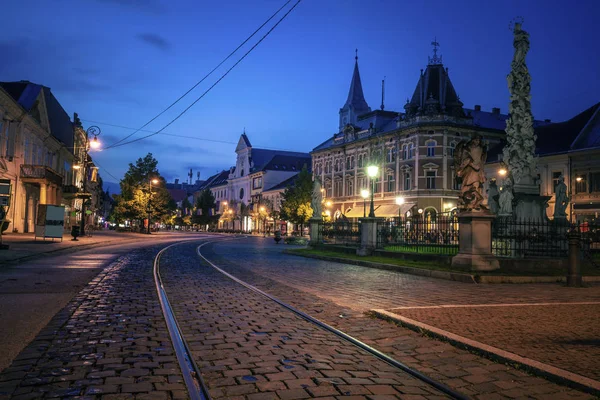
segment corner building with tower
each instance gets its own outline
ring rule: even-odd
[[[438,214],[451,212],[456,209],[460,185],[455,176],[454,163],[454,149],[460,141],[480,135],[489,149],[498,145],[504,140],[507,115],[501,114],[499,107],[485,112],[477,105],[471,109],[464,107],[456,90],[451,81],[448,69],[444,67],[441,56],[437,56],[437,43],[434,42],[434,53],[425,69],[420,72],[412,97],[408,99],[402,112],[384,110],[383,100],[380,109],[371,110],[364,97],[357,56],[346,102],[340,110],[338,131],[311,151],[313,175],[320,177],[324,189],[325,213],[333,218],[359,218],[369,214],[370,193],[366,202],[360,193],[373,188],[375,217],[411,216],[421,212],[425,218],[434,220]],[[367,166],[378,166],[378,174],[371,179],[367,173]],[[534,126],[543,125],[548,122],[535,121]]]

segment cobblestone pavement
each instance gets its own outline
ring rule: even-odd
[[[405,305],[524,303],[581,301],[582,297],[587,301],[597,301],[600,296],[598,287],[579,289],[566,288],[558,285],[484,285],[464,284],[322,261],[288,256],[280,253],[285,246],[274,246],[268,240],[256,239],[206,245],[203,252],[227,271],[359,339],[446,384],[476,398],[548,398],[557,399],[592,398],[587,394],[554,384],[504,365],[498,364],[445,343],[430,339],[412,331],[364,315],[363,311],[374,308],[390,308]]]
[[[188,397],[164,321],[156,293],[152,272],[152,261],[159,248],[154,247],[135,251],[113,263],[96,277],[62,310],[49,323],[0,375],[0,399],[80,398],[93,399],[182,399]]]
[[[163,255],[160,268],[163,282],[185,337],[209,387],[212,398],[245,399],[298,399],[316,397],[320,398],[381,399],[401,398],[410,399],[425,399],[446,398],[442,394],[428,385],[395,368],[295,315],[272,301],[247,289],[208,266],[201,263],[195,254],[196,244],[174,246]]]
[[[580,305],[564,305],[542,306],[484,307],[414,308],[389,310],[395,313],[439,328],[466,337],[530,358],[600,381],[600,304]]]

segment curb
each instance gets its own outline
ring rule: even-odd
[[[294,255],[297,256],[341,263],[356,265],[371,268],[395,271],[420,276],[442,279],[467,283],[477,283],[474,276],[469,274],[444,271],[423,269],[411,267],[401,266],[391,264],[379,263],[334,257],[309,254],[298,254],[285,250],[284,254]]]
[[[600,382],[532,359],[526,358],[486,344],[460,336],[444,330],[380,309],[370,310],[369,314],[381,319],[392,322],[420,333],[424,332],[433,337],[449,343],[454,346],[468,350],[497,362],[504,363],[524,370],[533,375],[542,377],[550,381],[576,389],[596,396],[600,396]]]

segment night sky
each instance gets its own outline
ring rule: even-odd
[[[151,151],[159,161],[159,170],[168,180],[185,179],[190,167],[204,178],[235,163],[234,147],[244,127],[253,146],[307,152],[337,131],[339,108],[346,102],[357,47],[365,98],[373,110],[381,104],[381,78],[386,77],[386,110],[402,110],[432,52],[431,42],[437,37],[445,66],[465,108],[480,103],[485,111],[497,106],[506,113],[509,95],[506,82],[513,51],[509,22],[518,15],[524,18],[523,28],[530,33],[531,47],[527,60],[532,76],[532,105],[535,119],[565,120],[600,101],[600,57],[597,25],[600,14],[600,2],[585,0],[458,1],[338,0],[305,0],[240,64],[184,116],[167,129],[167,133],[221,141],[225,143],[160,135],[130,145],[94,153],[104,180],[118,182],[131,162]],[[2,36],[0,40],[0,81],[29,80],[49,87],[70,115],[77,111],[85,126],[100,125],[102,144],[111,144],[133,131],[110,125],[139,128],[196,83],[283,4],[283,0],[178,1],[144,0],[45,0],[25,1],[9,0],[2,5]],[[205,82],[145,130],[159,130],[207,89],[267,31],[263,31]],[[139,131],[133,138],[147,134]]]

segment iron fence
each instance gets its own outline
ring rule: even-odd
[[[567,257],[568,253],[568,241],[567,234],[570,228],[570,224],[566,221],[562,220],[542,220],[538,219],[524,220],[517,220],[511,217],[497,217],[492,224],[492,252],[495,256],[511,258],[540,257],[548,257],[552,258],[561,257]]]
[[[324,244],[333,244],[359,247],[361,240],[361,223],[341,222],[324,222],[319,224],[319,239],[323,241]]]
[[[453,214],[447,215],[439,214],[434,218],[425,218],[420,215],[406,218],[402,217],[392,218],[378,224],[377,233],[377,248],[388,251],[415,253],[423,253],[453,255],[457,254],[459,249],[459,229],[458,218]]]
[[[595,267],[600,269],[600,225],[590,224],[586,221],[577,225],[576,228],[580,232],[582,252],[585,260]]]

